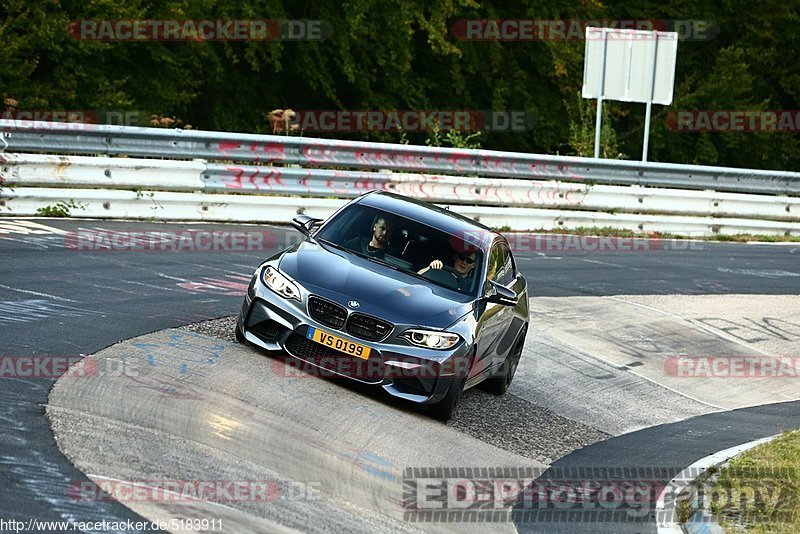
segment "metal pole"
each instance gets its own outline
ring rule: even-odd
[[[649,141],[651,114],[652,102],[654,95],[654,90],[656,71],[656,66],[658,43],[658,32],[654,31],[653,34],[654,41],[653,45],[652,60],[650,66],[651,72],[648,99],[646,105],[646,110],[643,147],[642,158],[642,162],[647,162],[647,157]]]
[[[607,29],[604,27],[601,32],[602,40],[600,64],[600,75],[598,81],[598,94],[596,118],[596,125],[594,151],[594,158],[599,158],[602,114],[602,104],[604,87],[605,67],[607,36]]]

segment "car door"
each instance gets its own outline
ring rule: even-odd
[[[494,354],[494,361],[497,366],[502,365],[518,338],[520,332],[527,320],[528,315],[527,284],[526,280],[517,269],[510,248],[506,248],[507,252],[504,268],[498,277],[498,282],[515,292],[518,296],[516,306],[505,306],[505,311],[503,329]]]
[[[491,303],[484,300],[481,305],[476,331],[476,344],[477,350],[475,362],[471,376],[478,375],[487,369],[498,365],[498,348],[510,318],[510,307],[501,304]],[[491,286],[489,282],[494,281],[503,285],[509,282],[509,276],[514,277],[513,266],[511,272],[507,267],[511,264],[507,242],[501,238],[497,238],[490,249],[487,271],[482,290],[482,295],[486,295]]]

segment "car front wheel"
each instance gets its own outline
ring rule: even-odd
[[[464,379],[460,378],[451,385],[443,400],[429,407],[428,413],[433,418],[445,422],[451,419],[455,412],[463,392],[464,383]]]
[[[485,381],[481,386],[487,392],[497,395],[503,395],[509,388],[517,369],[524,345],[526,330],[523,330],[518,341],[512,350],[508,355],[502,366],[495,375]]]
[[[237,323],[234,328],[234,333],[236,341],[242,344],[246,344],[247,343],[246,339],[237,322]]]

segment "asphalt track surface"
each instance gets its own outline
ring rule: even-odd
[[[125,231],[173,231],[187,228],[253,231],[255,226],[59,220],[35,220],[52,230],[1,220],[0,225],[0,336],[3,356],[75,356],[94,353],[118,341],[167,328],[235,313],[251,271],[270,251],[180,252],[139,252],[79,251],[68,248],[67,232],[86,227]],[[518,266],[530,282],[532,296],[572,296],[710,294],[800,294],[800,277],[796,276],[800,247],[681,242],[638,253],[561,250],[517,250]],[[71,481],[84,480],[84,475],[70,464],[57,447],[43,409],[54,380],[38,379],[4,379],[0,395],[0,417],[5,431],[0,436],[0,518],[26,520],[32,517],[48,520],[71,518],[87,521],[138,519],[134,513],[118,503],[78,502],[67,497],[65,489]],[[554,465],[571,465],[652,465],[684,467],[709,452],[775,433],[781,429],[800,426],[798,403],[786,403],[700,417],[619,436],[562,457]],[[292,230],[272,229],[275,244],[285,243]],[[535,527],[526,521],[520,529]],[[670,456],[659,455],[666,447]]]

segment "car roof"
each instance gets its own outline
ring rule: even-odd
[[[384,191],[374,191],[363,196],[358,202],[359,204],[379,209],[411,219],[453,235],[482,235],[482,248],[486,249],[499,234],[490,228],[469,218],[427,202],[393,193]],[[492,239],[489,239],[485,232],[492,234]]]

